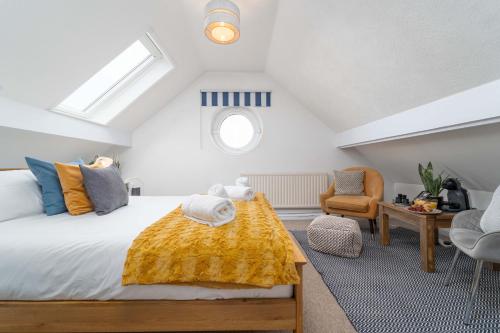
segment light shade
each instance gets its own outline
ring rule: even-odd
[[[205,6],[205,20],[204,24],[205,30],[205,35],[212,41],[219,44],[231,44],[238,40],[240,35],[240,14],[239,9],[236,4],[228,0],[212,0]]]

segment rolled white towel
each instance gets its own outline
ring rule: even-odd
[[[249,181],[248,177],[240,177],[236,179],[235,184],[236,186],[249,187]]]
[[[208,191],[208,195],[224,198],[228,198],[228,194],[225,189],[223,184],[216,184],[212,186],[211,186]]]
[[[220,226],[230,222],[235,218],[236,210],[231,200],[213,196],[194,194],[185,199],[181,206],[185,217],[199,223],[205,224],[214,227]]]
[[[242,200],[249,201],[254,199],[255,198],[255,194],[252,188],[251,187],[235,186],[226,186],[224,187],[230,199],[237,200]]]

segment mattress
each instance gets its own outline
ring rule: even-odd
[[[121,286],[121,276],[128,249],[137,235],[148,226],[178,206],[185,197],[167,196],[169,197],[131,197],[129,205],[104,216],[98,216],[93,213],[76,216],[61,214],[53,216],[35,215],[0,223],[0,300],[157,300],[161,299],[180,300],[248,298],[287,298],[292,296],[293,286],[276,286],[270,289],[217,289],[192,286],[160,285],[141,285]]]

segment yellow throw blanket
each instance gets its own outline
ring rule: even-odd
[[[216,228],[194,222],[184,217],[180,206],[144,230],[134,241],[128,252],[122,278],[122,285],[141,284],[185,284],[227,288],[256,287],[270,288],[276,285],[285,285],[296,284],[300,281],[295,265],[292,241],[287,231],[262,193],[258,193],[255,200],[235,202],[237,212],[235,220],[225,225]]]

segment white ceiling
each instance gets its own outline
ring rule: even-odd
[[[265,71],[295,95],[311,111],[335,131],[345,130],[473,87],[500,78],[500,2],[496,0],[386,0],[379,2],[332,0],[235,0],[241,11],[241,38],[236,44],[222,46],[211,43],[203,36],[203,8],[208,0],[106,0],[42,0],[2,0],[0,4],[0,77],[1,95],[31,105],[46,109],[58,103],[140,35],[151,28],[177,67],[109,124],[114,127],[132,130],[157,111],[205,71]]]
[[[279,5],[266,69],[274,78],[297,96],[305,106],[337,132],[418,106],[499,78],[500,74],[500,1],[494,0],[386,0],[382,1],[346,0],[282,0]]]
[[[57,104],[76,88],[146,31],[153,30],[161,46],[173,60],[176,68],[110,123],[111,128],[135,129],[206,71],[265,71],[301,101],[304,106],[335,131],[341,131],[451,95],[500,78],[500,0],[388,0],[374,1],[352,0],[234,0],[241,9],[241,38],[236,44],[222,46],[211,43],[203,36],[203,8],[208,0],[42,0],[0,0],[0,95],[27,104],[45,109]],[[499,155],[490,153],[496,149],[498,126],[453,132],[363,147],[358,149],[395,181],[419,182],[412,170],[418,161],[432,160],[464,177],[471,188],[492,189],[498,181]],[[29,140],[37,140],[34,135],[23,133],[25,148],[29,150]],[[15,135],[6,132],[5,140],[11,140]]]
[[[76,0],[72,1],[58,0],[31,1],[27,0],[2,0],[0,4],[0,73],[0,95],[30,105],[45,109],[56,105],[87,79],[145,32],[151,30],[155,33],[161,46],[173,60],[175,69],[112,121],[109,126],[125,129],[133,129],[141,124],[205,71],[261,71],[265,69],[278,0],[244,0],[236,1],[242,11],[241,28],[243,32],[239,41],[233,45],[221,46],[209,42],[203,35],[203,12],[206,2],[197,0],[180,0],[176,1],[156,0],[141,1],[135,0]]]
[[[130,129],[139,125],[203,72],[197,51],[191,40],[191,34],[182,28],[185,16],[182,2],[154,0],[145,1],[129,0],[77,0],[73,1],[59,0],[32,1],[28,0],[2,0],[0,6],[0,84],[3,88],[0,94],[23,103],[45,109],[55,106],[86,80],[148,30],[155,32],[161,46],[173,59],[176,67],[173,71],[139,99],[109,125],[115,127]]]
[[[182,0],[185,8],[187,26],[192,35],[192,40],[196,46],[200,58],[205,71],[264,71],[266,66],[267,57],[272,35],[273,28],[278,2],[277,0],[233,0],[239,7],[241,14],[241,38],[234,44],[221,46],[209,41],[205,36],[203,31],[204,13],[204,7],[208,1],[192,0]]]

